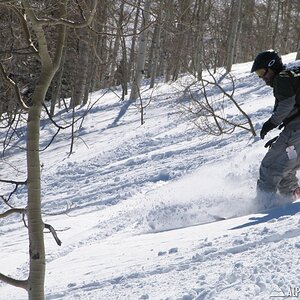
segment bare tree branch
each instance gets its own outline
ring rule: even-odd
[[[23,100],[19,89],[16,83],[10,78],[8,76],[2,63],[0,61],[0,72],[3,76],[7,83],[11,86],[12,86],[15,91],[17,98],[19,103],[23,109],[28,110],[28,107]]]
[[[97,9],[98,1],[96,0],[93,1],[92,8],[90,13],[87,19],[85,17],[83,22],[77,22],[73,21],[63,18],[56,19],[48,17],[48,18],[41,19],[36,16],[33,12],[29,5],[30,4],[26,1],[28,0],[24,1],[26,5],[25,7],[31,11],[29,12],[31,16],[38,25],[41,26],[45,25],[50,26],[64,25],[73,28],[83,28],[89,26],[92,22],[95,15]]]
[[[15,186],[12,192],[10,192],[8,197],[4,197],[3,195],[0,195],[0,198],[2,198],[6,204],[10,207],[14,209],[11,205],[8,204],[10,203],[8,203],[12,196],[17,190],[20,184],[21,185],[25,185],[27,184],[27,180],[22,182],[13,181],[9,180],[4,180],[0,179],[0,182],[7,183],[7,184],[11,184],[15,185]]]
[[[16,2],[16,0],[1,0],[0,3],[1,4],[6,4],[14,2]]]
[[[28,48],[30,48],[33,52],[35,54],[39,53],[38,52],[37,48],[34,45],[32,41],[30,30],[29,31],[28,25],[25,19],[26,17],[14,6],[9,6],[15,13],[18,17],[21,23],[23,30],[25,34],[26,39],[28,42]]]
[[[233,97],[233,93],[232,92],[232,94],[227,93],[221,85],[217,83],[216,79],[212,74],[208,68],[208,71],[210,75],[211,75],[214,81],[214,84],[221,90],[223,94],[229,98],[241,114],[246,118],[248,123],[250,127],[250,130],[254,137],[256,134],[254,127],[250,118],[248,115],[241,107]],[[229,72],[230,77],[233,87],[233,92],[234,92],[235,87],[234,82],[234,81],[231,74]]]
[[[28,286],[28,280],[17,280],[7,276],[1,273],[0,274],[0,280],[8,284],[12,285],[16,287],[22,288],[26,290],[27,290]]]
[[[58,237],[56,232],[54,228],[49,224],[44,223],[45,228],[49,230],[53,236],[56,242],[60,247],[62,243],[61,241]]]
[[[4,218],[10,215],[15,213],[22,214],[26,214],[26,209],[22,208],[12,208],[12,209],[5,211],[7,212],[1,213],[0,214],[0,219],[3,218]]]
[[[235,89],[234,80],[230,73],[226,75],[231,80],[232,88],[228,93],[217,80],[215,76],[214,76],[207,67],[208,74],[212,77],[212,81],[202,77],[200,81],[195,80],[188,86],[186,90],[189,91],[190,99],[192,100],[189,106],[182,105],[184,112],[188,115],[190,115],[193,122],[199,129],[208,134],[218,136],[224,134],[231,134],[237,127],[251,132],[253,136],[257,136],[255,130],[250,118],[233,97]],[[233,104],[240,114],[236,116],[242,116],[245,120],[236,120],[227,117],[223,107],[227,107],[226,101]],[[200,88],[197,87],[197,91],[201,91],[201,97],[193,95],[192,89],[193,85],[196,85],[200,83]],[[216,87],[219,91],[219,93],[210,96],[211,90],[208,90],[209,87]]]
[[[71,127],[76,123],[81,120],[83,121],[86,116],[91,110],[94,106],[100,99],[106,95],[106,93],[111,89],[107,89],[90,107],[86,109],[82,116],[78,117],[77,119],[73,119],[73,121],[69,124],[65,126],[62,126],[57,123],[53,118],[50,113],[46,105],[44,103],[43,106],[47,115],[53,124],[54,126],[58,128],[57,132],[55,133],[48,144],[48,145],[39,151],[43,151],[49,147],[56,137],[60,131]]]
[[[138,36],[150,27],[155,23],[157,22],[155,21],[150,21],[148,24],[141,29],[140,30],[140,31],[136,33],[132,33],[124,34],[124,33],[120,36],[124,37],[127,37]],[[119,36],[121,35],[118,33],[104,32],[100,32],[94,29],[93,27],[89,26],[88,27],[89,29],[98,35],[105,35],[114,37]],[[114,29],[117,29],[117,27],[112,27],[112,31]]]

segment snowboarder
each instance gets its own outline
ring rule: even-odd
[[[270,118],[264,123],[260,132],[261,139],[264,139],[268,132],[277,127],[284,128],[278,137],[268,142],[265,147],[271,147],[261,162],[257,184],[257,199],[262,208],[269,208],[284,203],[291,202],[300,197],[300,189],[296,173],[300,166],[300,79],[299,74],[287,69],[283,64],[280,56],[274,51],[265,51],[258,54],[254,61],[251,72],[256,72],[257,75],[265,81],[266,85],[272,87],[275,100],[274,110]]]

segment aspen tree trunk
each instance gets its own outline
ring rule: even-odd
[[[164,81],[168,83],[171,79],[171,72],[173,68],[172,46],[173,42],[173,37],[165,31],[163,30],[161,34],[162,38],[161,40],[163,45],[163,57],[161,65],[162,72],[160,72],[164,74]],[[174,10],[175,4],[173,0],[167,0],[165,6],[166,8],[164,14],[163,13],[162,23],[167,24],[171,23],[173,21],[174,15]]]
[[[95,71],[95,67],[94,69],[95,61],[94,56],[92,56],[92,52],[90,48],[89,50],[89,57],[87,71],[86,86],[85,84],[84,92],[83,101],[82,105],[84,106],[88,103],[90,90],[91,91],[95,91],[92,88],[93,84],[94,86],[95,76],[96,78]]]
[[[160,43],[161,35],[162,19],[161,17],[163,9],[163,1],[161,0],[159,1],[158,1],[156,10],[157,12],[156,21],[154,25],[154,28],[152,36],[150,48],[148,52],[148,61],[146,74],[147,78],[151,78],[150,87],[151,89],[154,85],[154,82],[157,71],[157,68],[159,60],[160,45],[162,44]]]
[[[95,44],[92,46],[96,60],[95,61],[93,77],[93,82],[91,87],[92,91],[105,87],[106,77],[108,76],[106,63],[103,63],[109,61],[109,53],[107,45],[108,43],[108,36],[104,34],[105,35],[97,35],[92,40]],[[108,32],[107,25],[105,25],[109,23],[108,18],[108,11],[109,9],[108,0],[98,0],[98,9],[97,14],[95,17],[96,20],[101,20],[101,22],[94,22],[93,26],[97,32]]]
[[[71,106],[73,108],[82,104],[84,100],[84,94],[87,82],[88,71],[89,53],[90,55],[89,48],[89,31],[85,28],[81,28],[77,30],[79,39],[78,44],[78,62],[76,70],[76,76],[74,82],[72,97]]]
[[[235,51],[236,41],[238,34],[239,22],[241,13],[242,1],[240,0],[232,0],[231,3],[230,24],[228,41],[227,52],[226,69],[226,73],[232,72],[231,71],[232,65],[234,62],[234,57]]]
[[[280,50],[282,54],[288,53],[291,49],[289,48],[290,28],[292,4],[292,1],[288,1],[283,4],[284,6],[285,4],[285,10],[283,28],[282,33],[283,40],[283,44]]]
[[[178,80],[178,76],[180,72],[182,59],[183,55],[187,55],[184,53],[185,47],[188,41],[187,33],[188,31],[188,22],[190,17],[189,13],[189,9],[191,4],[191,0],[181,0],[179,5],[180,15],[178,23],[178,33],[176,43],[176,49],[174,49],[172,58],[174,62],[174,66],[172,72],[172,81]]]
[[[155,26],[152,43],[151,47],[153,52],[152,59],[153,60],[149,62],[149,66],[151,66],[150,70],[150,74],[149,74],[151,79],[150,82],[150,88],[153,88],[154,86],[156,76],[157,72],[157,68],[159,59],[160,45],[160,39],[161,29],[159,24],[156,24]]]
[[[62,54],[61,63],[61,67],[57,74],[56,83],[54,87],[53,85],[52,100],[51,98],[50,115],[53,116],[54,116],[55,111],[55,107],[58,102],[59,108],[60,106],[60,98],[62,83],[63,74],[64,70],[64,64],[66,56],[66,54],[65,47]]]
[[[196,13],[195,13],[197,25],[196,28],[197,31],[195,41],[196,39],[196,51],[194,60],[195,62],[195,69],[197,72],[197,80],[201,80],[202,76],[203,66],[204,41],[203,43],[204,32],[205,14],[205,1],[201,0],[198,0],[198,4]]]
[[[262,40],[262,50],[270,48],[268,47],[268,43],[270,43],[270,39],[268,38],[270,34],[269,32],[271,27],[271,19],[272,5],[272,1],[274,0],[268,0],[266,6],[266,16],[264,21],[262,30],[264,31],[264,37]]]
[[[142,77],[144,73],[145,60],[146,56],[147,42],[147,34],[148,30],[144,28],[148,25],[149,19],[149,11],[151,2],[150,0],[146,0],[144,6],[144,19],[142,25],[142,29],[144,29],[140,35],[139,40],[137,59],[134,78],[131,91],[130,98],[131,101],[135,101],[139,96]]]
[[[296,23],[296,27],[297,43],[297,49],[296,60],[299,60],[300,58],[300,27],[299,22]],[[299,19],[300,11],[300,4],[298,0],[297,6],[297,10],[298,12],[297,16]]]
[[[241,4],[239,8],[239,15],[237,23],[236,37],[234,43],[235,41],[234,48],[233,63],[234,65],[237,61],[238,57],[238,47],[240,36],[242,25],[242,0],[241,0],[240,4]]]
[[[114,44],[112,52],[112,59],[110,67],[109,76],[111,80],[110,85],[113,85],[114,83],[114,76],[117,68],[118,62],[118,55],[121,42],[122,30],[122,26],[124,18],[124,2],[122,2],[120,6],[119,18],[117,24],[117,34],[115,38]]]
[[[300,60],[300,31],[299,29],[298,36],[298,44],[297,49],[296,60]]]
[[[28,202],[27,211],[28,223],[29,243],[30,269],[28,281],[28,290],[29,300],[33,299],[44,300],[45,259],[44,234],[43,236],[44,224],[41,215],[41,176],[39,152],[40,130],[40,119],[43,101],[53,76],[53,69],[48,67],[44,67],[39,79],[40,79],[33,96],[33,103],[29,110],[27,124],[27,163],[28,185]]]
[[[128,66],[128,72],[129,80],[133,80],[134,77],[135,63],[136,58],[135,60],[136,37],[137,32],[139,15],[140,9],[139,9],[141,2],[141,0],[138,0],[136,5],[137,9],[134,22],[133,32],[133,36],[132,38],[130,52]],[[131,73],[130,71],[131,69]]]
[[[278,34],[279,24],[279,18],[281,5],[281,1],[279,0],[277,0],[277,9],[275,22],[274,27],[274,31],[272,37],[272,48],[275,49],[276,49],[277,43]]]
[[[28,0],[22,0],[26,15],[37,38],[38,50],[38,54],[41,64],[41,71],[32,98],[32,105],[29,109],[27,124],[27,165],[28,187],[27,215],[28,221],[29,249],[29,263],[30,265],[27,289],[29,300],[44,300],[45,258],[44,235],[43,236],[44,225],[41,214],[41,170],[39,154],[40,132],[40,121],[42,106],[48,89],[55,74],[59,67],[65,38],[66,29],[66,25],[59,25],[60,31],[57,38],[57,44],[56,51],[53,61],[48,50],[47,40],[42,25],[36,17],[34,13],[33,9]],[[61,5],[62,13],[64,13],[65,3]]]
[[[122,98],[120,99],[124,100],[126,95],[128,94],[128,84],[129,78],[128,80],[129,74],[127,58],[127,54],[126,41],[124,37],[122,39],[122,60],[120,63],[122,71],[123,69],[122,78],[122,84],[121,82],[122,88]]]

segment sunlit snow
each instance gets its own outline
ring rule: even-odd
[[[187,95],[183,92],[190,77],[183,75],[177,82],[165,84],[160,80],[152,91],[146,84],[142,87],[142,97],[146,104],[151,99],[150,105],[145,108],[145,124],[140,125],[139,110],[132,104],[124,115],[120,114],[126,103],[119,100],[120,89],[100,91],[91,94],[91,104],[97,100],[75,135],[74,153],[69,157],[71,130],[61,132],[54,141],[41,155],[42,169],[43,219],[57,230],[62,246],[58,246],[50,233],[45,233],[46,255],[46,276],[45,291],[47,300],[60,299],[105,300],[130,299],[198,300],[271,299],[276,296],[282,299],[300,291],[300,201],[260,214],[253,201],[260,162],[266,152],[263,141],[242,129],[236,129],[232,135],[208,136],[201,132],[182,112],[181,106],[187,102]],[[272,90],[253,74],[249,72],[251,66],[250,62],[233,66],[236,89],[234,97],[251,118],[257,133],[270,114],[273,106]],[[27,231],[20,215],[0,220],[1,245],[0,272],[18,279],[25,279],[28,275],[28,248]],[[0,165],[0,179],[26,180],[25,127],[19,129],[17,138],[11,142]],[[0,282],[0,300],[27,299],[27,293],[22,290]],[[46,120],[41,123],[41,148],[46,147],[57,130]],[[22,186],[9,202],[12,206],[21,207],[26,204],[26,189]],[[59,123],[70,122],[72,113],[62,112],[54,118]],[[7,196],[12,187],[0,183],[0,194]],[[282,57],[285,63],[294,61],[296,53]],[[76,111],[76,117],[82,116],[87,108],[83,107]],[[7,209],[5,203],[0,203],[1,213]],[[235,115],[235,111],[229,105],[227,113]],[[272,137],[278,134],[278,129],[267,136]],[[228,219],[216,221],[217,215]],[[2,141],[5,132],[2,128],[0,133]]]

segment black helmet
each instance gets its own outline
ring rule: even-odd
[[[269,68],[273,70],[275,73],[279,73],[283,68],[283,64],[281,58],[276,51],[265,51],[258,54],[255,59],[252,66],[251,72],[253,72],[259,69],[265,69]]]

